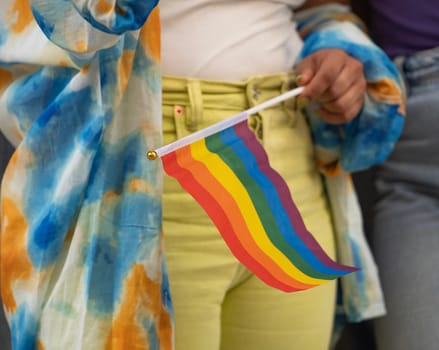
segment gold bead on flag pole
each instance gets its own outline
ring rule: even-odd
[[[157,152],[155,151],[148,151],[147,154],[147,159],[149,160],[153,160],[157,159]]]

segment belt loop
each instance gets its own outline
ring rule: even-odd
[[[253,107],[258,104],[258,101],[260,96],[260,92],[256,85],[256,78],[252,78],[246,81],[245,91],[248,104],[250,108]]]
[[[260,96],[261,92],[257,85],[260,79],[256,78],[252,78],[247,81],[245,89],[247,98],[248,104],[250,108],[260,103]],[[263,138],[263,131],[262,118],[259,112],[256,114],[250,115],[248,120],[248,124],[250,128],[255,134],[258,140],[262,142]]]
[[[290,123],[288,124],[292,127],[295,127],[298,118],[297,97],[294,97],[283,102],[283,107],[285,111],[289,117]],[[281,87],[281,94],[282,94],[296,87],[295,78],[296,80],[296,74],[289,74],[282,78],[283,81]]]
[[[203,99],[201,90],[200,81],[195,79],[193,80],[189,80],[187,86],[188,95],[189,99],[190,109],[186,115],[185,122],[188,129],[192,131],[195,131],[201,123],[203,119]]]

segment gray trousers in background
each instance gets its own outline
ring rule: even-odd
[[[439,350],[439,48],[397,61],[405,75],[408,86],[408,101],[407,118],[403,134],[394,151],[387,162],[372,171],[376,195],[372,210],[372,219],[370,232],[370,240],[380,273],[388,312],[387,316],[377,319],[374,323],[378,350]]]
[[[7,323],[5,319],[2,305],[0,305],[0,350],[11,350],[9,328]],[[1,179],[5,168],[13,151],[13,147],[8,143],[0,131],[0,181]]]

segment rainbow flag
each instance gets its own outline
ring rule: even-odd
[[[305,290],[357,270],[356,268],[340,265],[330,259],[307,229],[292,199],[286,183],[276,171],[271,168],[265,151],[254,134],[247,126],[247,114],[242,112],[237,123],[215,133],[190,143],[160,156],[167,174],[177,179],[183,188],[203,207],[214,223],[228,246],[237,259],[268,285],[287,292]]]

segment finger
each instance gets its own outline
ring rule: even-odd
[[[344,69],[344,63],[337,62],[333,60],[322,60],[321,64],[316,71],[313,78],[309,82],[304,91],[301,95],[308,97],[318,100],[323,96],[324,92],[328,90],[332,85],[341,71]]]
[[[349,108],[353,101],[364,98],[366,91],[367,84],[365,79],[362,77],[353,81],[352,81],[350,86],[345,86],[336,92],[338,96],[333,96],[332,93],[326,95],[326,98],[322,98],[319,102],[324,108],[332,112],[340,113]]]
[[[360,111],[364,103],[365,94],[351,96],[348,94],[342,97],[341,99],[336,101],[336,106],[322,106],[320,113],[321,118],[330,124],[343,124],[350,121],[356,117]]]
[[[336,78],[332,85],[320,96],[319,102],[324,103],[328,103],[336,100],[342,96],[346,94],[353,88],[357,85],[360,90],[362,95],[365,91],[366,87],[366,83],[363,72],[362,64],[354,62],[351,64],[346,65],[345,67]]]
[[[327,101],[319,101],[322,106],[326,109],[331,112],[338,113],[342,113],[346,110],[349,109],[351,104],[359,99],[363,99],[365,95],[366,89],[366,81],[363,79],[358,79],[353,81],[351,85],[342,93],[338,96],[332,99],[328,99]]]
[[[315,73],[316,67],[314,60],[312,56],[304,59],[303,61],[299,63],[295,69],[298,75],[296,81],[296,83],[300,86],[302,86],[308,84],[309,82],[313,77]]]

